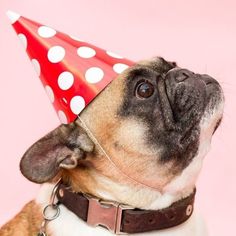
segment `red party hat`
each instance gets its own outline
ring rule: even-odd
[[[101,91],[125,69],[135,63],[109,51],[104,50],[81,40],[60,32],[54,29],[21,16],[8,10],[7,14],[10,19],[15,30],[23,44],[26,51],[37,73],[40,78],[47,93],[62,123],[69,123],[75,120],[78,115]]]

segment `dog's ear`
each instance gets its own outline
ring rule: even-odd
[[[61,168],[70,169],[74,169],[77,165],[79,160],[84,159],[87,153],[91,153],[94,149],[94,144],[85,131],[75,123],[65,125],[61,125],[57,128],[38,141],[29,148],[23,156],[20,163],[20,169],[22,173],[25,177],[31,181],[38,183],[46,182],[56,176]]]

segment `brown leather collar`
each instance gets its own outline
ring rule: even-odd
[[[61,183],[58,187],[57,195],[59,202],[65,206],[77,216],[92,226],[104,226],[112,232],[117,234],[146,232],[154,230],[160,230],[176,226],[186,221],[192,215],[196,190],[189,196],[181,200],[174,203],[167,208],[159,210],[148,210],[134,209],[118,203],[102,201],[93,197],[79,193],[73,193],[70,189]]]

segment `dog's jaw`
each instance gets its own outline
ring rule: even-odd
[[[94,177],[99,183],[98,187],[96,190],[97,196],[103,199],[114,201],[122,202],[129,205],[143,209],[150,209],[155,210],[164,208],[170,206],[174,202],[179,200],[191,194],[195,186],[197,178],[201,170],[203,161],[205,156],[208,152],[210,148],[211,140],[215,127],[218,121],[222,118],[224,103],[223,93],[222,92],[221,102],[212,110],[207,111],[203,117],[200,123],[200,143],[197,155],[193,159],[191,163],[185,168],[181,174],[177,176],[164,187],[162,191],[158,191],[144,186],[126,185],[113,181],[110,179],[95,172],[93,172]],[[101,186],[107,186],[104,188]],[[108,185],[111,188],[107,188]]]
[[[191,194],[195,186],[196,181],[202,166],[203,160],[209,150],[212,136],[217,122],[221,119],[223,112],[224,101],[222,92],[222,96],[214,109],[207,109],[200,122],[200,135],[198,152],[187,167],[177,175],[172,177],[162,185],[156,189],[143,185],[143,176],[141,175],[137,177],[137,172],[134,178],[136,182],[121,173],[123,172],[127,174],[126,169],[121,170],[118,168],[126,166],[114,166],[103,153],[97,154],[96,159],[93,163],[93,169],[83,175],[83,169],[75,170],[74,178],[71,182],[75,191],[87,192],[97,197],[110,201],[115,201],[143,209],[149,209],[158,210],[169,206],[174,202],[179,200]],[[100,126],[96,124],[94,119],[93,122],[89,122],[89,113],[84,112],[82,118],[88,124],[90,129],[95,135],[99,133],[95,128]],[[112,159],[114,155],[119,156],[119,153],[113,151],[113,145],[103,146]],[[151,175],[151,180],[162,183],[165,175],[157,171],[159,178],[155,175]],[[112,141],[111,136],[108,135],[109,139],[104,135],[96,135],[100,138],[101,144],[104,144],[107,140]],[[110,118],[104,119],[104,112],[100,117],[99,112],[96,118],[96,122],[100,122],[100,120],[107,120]],[[139,135],[146,131],[144,130],[140,129]],[[111,134],[119,133],[113,130]],[[130,137],[129,140],[124,139],[129,145],[128,141],[132,139]],[[106,129],[104,132],[109,133],[110,131]],[[121,137],[117,138],[115,140],[121,140]],[[128,175],[130,176],[130,170],[128,170]],[[104,136],[106,140],[101,139]],[[136,183],[140,180],[140,184]],[[155,166],[150,168],[155,169]],[[82,187],[81,190],[78,186]],[[150,169],[146,168],[150,172]],[[86,186],[81,186],[86,184]]]
[[[188,195],[192,192],[194,188],[199,174],[201,170],[204,158],[210,149],[212,135],[214,132],[217,124],[222,118],[223,111],[224,107],[224,98],[222,93],[220,98],[221,102],[213,109],[208,111],[202,118],[200,124],[200,130],[201,128],[200,137],[200,143],[197,155],[193,160],[191,164],[182,172],[180,176],[177,177],[167,185],[164,189],[166,196],[171,195],[169,196],[175,195],[183,198]],[[159,202],[158,198],[150,207],[154,209],[158,206]]]

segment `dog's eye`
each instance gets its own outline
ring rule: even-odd
[[[139,84],[138,85],[136,89],[136,96],[143,98],[147,98],[151,96],[154,92],[154,86],[149,82],[145,82],[147,81],[143,82],[142,82]]]

